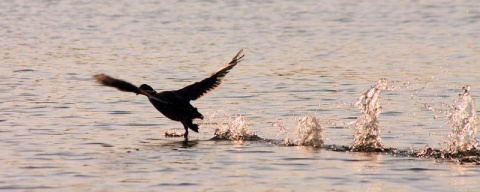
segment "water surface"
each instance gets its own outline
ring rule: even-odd
[[[480,17],[479,3],[474,1],[401,1],[397,2],[339,1],[297,1],[293,2],[255,1],[238,2],[234,1],[40,1],[11,0],[0,2],[0,152],[0,189],[24,191],[42,189],[48,191],[83,190],[96,191],[157,191],[169,189],[187,191],[355,191],[359,189],[367,191],[475,191],[480,187],[478,166],[407,157],[397,157],[386,154],[348,153],[302,147],[285,147],[266,142],[254,141],[250,142],[210,141],[217,123],[227,123],[232,116],[241,115],[247,119],[251,130],[266,139],[284,140],[277,124],[293,130],[297,117],[308,115],[321,119],[325,145],[348,146],[352,144],[354,129],[353,125],[360,112],[353,104],[359,96],[380,78],[388,78],[390,88],[381,93],[383,111],[379,116],[383,146],[406,150],[418,150],[428,146],[441,148],[450,132],[445,113],[466,84],[472,85],[472,99],[479,100],[480,49],[478,28]],[[233,69],[220,88],[193,103],[212,123],[202,125],[199,135],[192,132],[190,142],[184,143],[181,139],[163,138],[163,132],[173,128],[181,128],[181,124],[167,119],[157,112],[144,97],[122,92],[95,84],[92,74],[104,73],[138,84],[147,83],[159,90],[175,90],[206,77],[229,60],[242,47],[246,55],[245,60]]]

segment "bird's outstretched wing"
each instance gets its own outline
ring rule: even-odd
[[[141,94],[146,96],[150,99],[156,100],[163,103],[167,104],[171,104],[159,98],[158,98],[155,92],[141,90],[140,88],[130,83],[123,80],[113,78],[107,75],[103,74],[99,74],[92,76],[96,79],[97,83],[107,86],[114,87],[121,91],[130,92],[132,92],[137,94]]]
[[[142,91],[136,86],[130,83],[123,80],[113,78],[107,75],[103,74],[96,74],[98,75],[94,75],[94,77],[96,80],[96,82],[105,86],[115,87],[116,88],[121,91],[130,92],[132,92],[138,94],[142,94]]]
[[[176,91],[175,92],[176,94],[184,99],[195,100],[203,96],[203,95],[219,86],[223,81],[223,79],[230,70],[236,65],[244,58],[243,49],[238,52],[228,64],[222,67],[214,73],[209,77],[199,82],[190,85]]]

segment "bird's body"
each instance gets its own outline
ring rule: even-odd
[[[156,94],[158,98],[162,98],[169,102],[173,103],[175,104],[163,103],[158,101],[154,99],[149,99],[152,104],[159,111],[164,115],[170,119],[177,121],[181,121],[185,119],[191,119],[198,118],[203,119],[203,115],[198,112],[196,108],[193,107],[190,103],[190,101],[179,96],[173,91],[165,91]]]
[[[190,100],[186,99],[179,95],[174,91],[166,91],[157,93],[156,98],[161,98],[169,103],[161,102],[154,99],[148,99],[156,109],[169,119],[182,122],[183,126],[187,127],[196,132],[198,132],[198,125],[192,123],[192,120],[197,118],[199,119],[203,119],[203,114],[199,113],[197,109],[190,104]]]
[[[242,50],[240,50],[230,63],[224,66],[207,78],[199,82],[197,82],[181,89],[173,91],[156,92],[153,88],[148,85],[144,84],[138,87],[128,82],[118,79],[113,78],[103,74],[94,75],[94,78],[102,85],[114,87],[122,91],[131,92],[147,96],[149,100],[156,109],[169,119],[181,122],[185,129],[184,137],[188,138],[188,128],[198,133],[198,125],[192,123],[194,118],[203,119],[203,115],[194,107],[190,103],[190,101],[195,100],[219,86],[222,82],[225,76],[234,66],[240,62],[244,55],[242,55]]]

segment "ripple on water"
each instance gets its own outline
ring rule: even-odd
[[[109,114],[131,114],[134,112],[130,111],[110,111]]]
[[[22,169],[57,169],[64,168],[66,167],[56,166],[47,165],[43,166],[29,166],[19,167]]]
[[[237,153],[255,153],[253,154],[258,153],[276,153],[272,151],[255,150],[226,150],[226,152]]]
[[[38,186],[32,185],[8,185],[6,186],[0,186],[0,190],[27,190],[44,189],[54,189],[58,187],[54,187],[42,185],[36,185]]]
[[[161,183],[153,186],[196,186],[200,184],[192,183]]]
[[[115,146],[107,143],[96,142],[92,142],[90,143],[84,143],[82,144],[89,145],[99,145],[103,147],[113,147]]]
[[[13,72],[33,72],[36,70],[30,69],[22,69],[18,70],[14,70]]]
[[[399,171],[408,171],[419,172],[434,171],[445,171],[445,169],[437,169],[427,168],[419,167],[416,167],[412,168],[408,168],[402,169],[394,168],[390,170]]]

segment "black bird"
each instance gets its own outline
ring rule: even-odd
[[[227,65],[223,66],[209,77],[199,82],[197,82],[178,90],[170,91],[157,92],[150,86],[146,84],[143,84],[139,87],[123,80],[113,78],[104,74],[100,74],[94,75],[94,77],[98,83],[107,86],[114,87],[122,91],[145,95],[156,109],[168,118],[172,120],[181,122],[185,130],[184,138],[188,138],[188,128],[198,133],[198,124],[193,124],[192,121],[196,118],[203,119],[204,117],[197,109],[190,104],[190,101],[195,100],[203,96],[203,95],[219,86],[223,81],[223,79],[229,71],[243,59],[244,54],[242,54],[243,50],[240,50]]]

